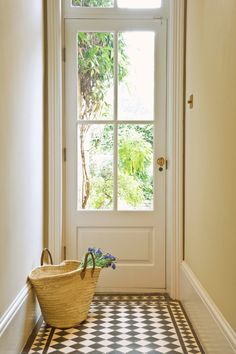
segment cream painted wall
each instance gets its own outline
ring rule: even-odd
[[[43,87],[44,65],[43,30],[43,0],[0,0],[0,46],[1,50],[0,61],[0,290],[0,318],[25,284],[30,270],[38,264],[43,240]]]
[[[194,108],[191,110],[186,106],[186,167],[185,178],[186,183],[185,244],[185,260],[207,291],[231,326],[236,330],[236,186],[236,0],[188,0],[187,4],[186,87],[187,98],[192,92],[194,96]]]

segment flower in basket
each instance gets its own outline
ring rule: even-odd
[[[109,253],[103,253],[101,249],[92,247],[94,248],[89,247],[87,251],[93,253],[95,260],[95,266],[103,268],[106,268],[111,267],[112,269],[116,269],[116,257],[115,257]],[[93,264],[91,255],[90,257],[89,255],[87,265],[90,266],[94,265]],[[84,264],[84,256],[81,262],[80,267],[81,268],[83,268]]]

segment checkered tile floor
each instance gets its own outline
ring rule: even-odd
[[[179,353],[204,353],[204,352],[179,302],[173,301],[165,294],[157,294],[153,295],[95,295],[87,321],[77,327],[64,330],[49,327],[43,321],[40,327],[31,337],[22,353],[36,354],[37,353],[43,354],[48,353],[59,354],[66,353],[128,353],[132,354],[137,353],[168,353],[172,354]]]

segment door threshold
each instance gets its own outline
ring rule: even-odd
[[[166,293],[167,291],[167,289],[154,288],[97,288],[96,291],[97,294],[147,294],[162,293]]]

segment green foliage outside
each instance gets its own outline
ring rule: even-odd
[[[148,202],[152,200],[153,192],[152,187],[153,189],[152,173],[150,170],[152,163],[152,157],[153,135],[152,126],[148,125],[143,125],[139,126],[135,125],[126,125],[121,127],[121,137],[119,145],[119,172],[120,192],[122,199],[127,200],[128,196],[128,204],[134,207],[144,204],[144,201]]]
[[[153,128],[149,125],[135,126],[137,125],[120,125],[118,136],[119,141],[118,148],[118,190],[119,198],[123,200],[128,206],[136,207],[152,201],[152,175],[149,170],[152,164],[152,142],[151,137]],[[111,125],[106,125],[101,134],[94,134],[91,143],[91,147],[89,153],[90,159],[91,192],[88,204],[91,209],[108,209],[112,207],[113,191],[113,167],[111,159],[107,158],[98,170],[96,163],[93,163],[93,155],[96,161],[96,154],[112,154],[113,148],[113,129]]]
[[[72,0],[72,5],[75,6],[92,7],[109,7],[113,6],[113,1],[111,0]]]
[[[80,90],[79,96],[80,118],[82,120],[88,120],[105,119],[112,115],[111,106],[105,99],[106,94],[113,85],[114,71],[114,48],[114,37],[113,33],[99,32],[88,32],[90,33],[79,32],[77,40],[78,46],[78,75]],[[86,209],[92,192],[91,187],[91,178],[88,163],[86,156],[85,147],[86,137],[90,128],[90,125],[80,125],[80,146],[82,166],[82,186],[81,205],[82,209]],[[120,37],[119,44],[119,52],[122,63],[119,67],[118,77],[121,82],[127,74],[127,59],[124,50],[124,43]],[[97,180],[93,183],[97,184]]]
[[[105,118],[108,116],[110,109],[109,105],[105,102],[104,98],[105,94],[112,85],[114,73],[113,62],[113,33],[88,33],[80,32],[78,35],[78,70],[80,82],[80,94],[81,101],[80,105],[81,109],[80,116],[81,119],[96,119]]]

